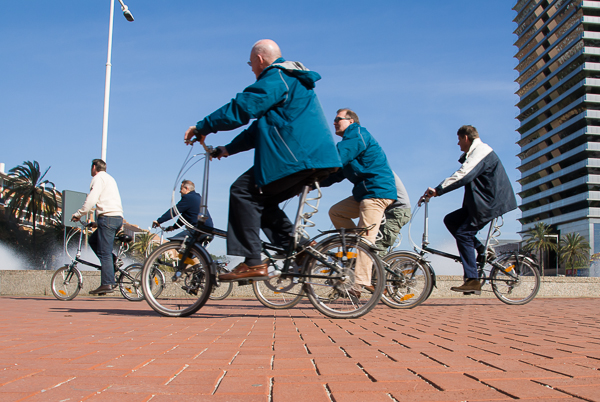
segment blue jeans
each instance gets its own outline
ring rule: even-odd
[[[113,250],[115,235],[122,226],[123,218],[119,216],[100,216],[97,220],[98,229],[90,236],[88,242],[99,259],[101,264],[101,285],[115,285],[115,270],[114,263]]]
[[[444,219],[445,225],[456,240],[464,271],[464,278],[469,279],[478,278],[475,249],[482,244],[476,237],[477,232],[483,228],[487,223],[478,226],[470,224],[471,218],[466,208],[462,208],[447,215]]]

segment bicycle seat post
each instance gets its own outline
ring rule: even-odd
[[[310,186],[305,185],[299,198],[299,203],[297,212],[294,226],[292,235],[293,237],[293,248],[295,249],[298,243],[299,239],[299,229],[301,224],[303,209],[304,211],[304,206],[307,196],[310,191]]]
[[[428,204],[429,200],[425,199],[427,200],[424,200],[424,230],[422,240],[422,247],[426,247],[429,243],[428,238]]]
[[[487,250],[491,240],[494,232],[494,228],[496,224],[498,218],[495,218],[490,221],[490,226],[488,232],[488,233],[485,244],[485,251],[486,249],[485,256],[485,260],[487,260]]]

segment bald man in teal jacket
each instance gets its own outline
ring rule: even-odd
[[[319,101],[314,91],[315,82],[321,78],[316,72],[310,71],[300,63],[287,61],[281,57],[281,51],[273,40],[260,40],[252,47],[249,64],[258,81],[249,86],[227,104],[209,115],[187,130],[184,139],[188,144],[194,137],[203,141],[206,135],[220,131],[232,130],[254,121],[227,145],[219,147],[222,158],[254,148],[254,166],[238,178],[230,188],[230,197],[227,248],[227,254],[245,257],[245,261],[237,266],[231,273],[219,276],[220,280],[227,281],[246,279],[268,279],[267,264],[261,264],[261,250],[260,231],[261,225],[271,241],[284,247],[289,240],[293,225],[277,204],[298,194],[305,183],[319,171],[330,171],[342,166]]]

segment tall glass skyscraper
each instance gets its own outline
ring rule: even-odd
[[[521,185],[520,197],[521,223],[524,232],[540,221],[550,224],[561,236],[570,233],[579,233],[589,241],[593,253],[600,252],[600,1],[568,0],[518,0],[513,9],[518,13],[514,21],[518,24],[516,35],[518,82],[519,133]]]

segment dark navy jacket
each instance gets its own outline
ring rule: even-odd
[[[495,218],[515,209],[517,205],[513,190],[510,181],[500,160],[491,147],[477,138],[473,142],[468,152],[463,154],[459,160],[462,165],[460,169],[436,187],[437,194],[441,195],[447,193],[463,186],[466,188],[462,206],[468,210],[471,223],[475,226],[481,226]]]
[[[182,195],[181,200],[175,205],[180,214],[180,216],[193,226],[196,226],[198,221],[198,216],[200,212],[201,196],[196,191],[190,191],[189,193]],[[176,217],[176,212],[174,207],[163,214],[157,221],[159,225]],[[214,227],[212,219],[207,210],[208,218],[205,224],[207,226]],[[174,226],[178,228],[185,226],[179,218]]]

